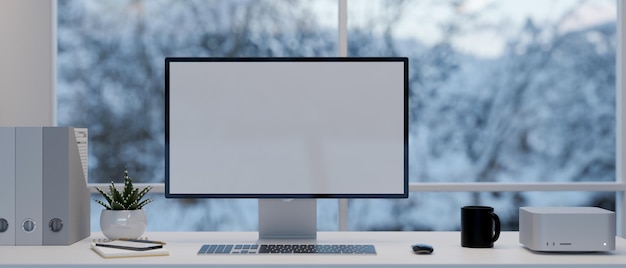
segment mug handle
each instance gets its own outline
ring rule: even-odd
[[[494,233],[492,240],[492,242],[494,242],[499,239],[501,226],[499,217],[494,213],[493,212],[489,212],[493,219],[495,224]]]

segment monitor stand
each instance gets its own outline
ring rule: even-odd
[[[317,232],[317,199],[259,199],[258,203],[259,207],[258,211],[259,215],[259,240],[281,240],[288,239],[311,240],[315,240]]]

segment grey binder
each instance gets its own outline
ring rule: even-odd
[[[43,202],[42,171],[43,164],[42,151],[43,131],[42,127],[17,127],[15,134],[15,166],[16,170],[15,181],[15,203],[16,219],[15,223],[16,235],[16,245],[42,245],[42,227]]]
[[[87,187],[83,166],[74,129],[67,127],[43,127],[43,221],[45,225],[43,229],[43,245],[68,245],[90,236],[90,193]]]
[[[15,127],[0,127],[0,245],[15,245],[15,161]]]

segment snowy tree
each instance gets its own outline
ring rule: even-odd
[[[529,18],[516,35],[512,35],[503,54],[495,59],[483,58],[457,50],[453,41],[464,35],[471,34],[485,26],[479,20],[482,13],[454,16],[440,26],[441,39],[431,46],[416,40],[394,40],[396,45],[390,46],[384,42],[385,37],[372,35],[365,27],[358,30],[358,36],[372,36],[371,48],[352,51],[354,56],[379,52],[385,56],[408,55],[411,63],[410,130],[410,167],[411,181],[439,182],[542,182],[613,181],[615,175],[615,22],[569,31],[563,31],[565,22],[571,19],[573,12],[565,12],[563,16],[555,21],[538,23]],[[458,227],[456,208],[472,204],[497,205],[508,211],[516,211],[518,206],[535,204],[535,193],[499,193],[433,194],[414,193],[409,199],[390,202],[372,201],[357,201],[352,208],[353,217],[361,219],[355,228],[406,230],[453,229]],[[599,194],[562,193],[553,195],[542,204],[563,205],[601,205],[611,209],[611,195]],[[506,229],[517,229],[516,213],[507,213],[503,220]],[[454,13],[460,1],[447,2]],[[371,215],[367,213],[374,208],[385,215]],[[432,214],[452,219],[443,222]],[[392,53],[389,47],[403,48]],[[498,26],[490,24],[491,29],[499,30]],[[582,2],[572,8],[580,8]],[[385,222],[379,219],[394,219]]]
[[[90,145],[90,176],[93,182],[108,182],[112,174],[117,174],[126,168],[143,182],[164,181],[164,58],[175,56],[197,57],[212,56],[324,56],[335,55],[336,41],[331,32],[320,28],[306,3],[290,1],[144,1],[135,0],[89,1],[60,0],[58,10],[58,58],[59,124],[89,127]]]

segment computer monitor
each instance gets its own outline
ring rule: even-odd
[[[333,58],[323,57],[305,58],[187,58],[170,57],[165,59],[165,133],[166,159],[165,194],[167,198],[259,198],[259,238],[316,238],[316,198],[408,198],[408,59],[403,57]]]

